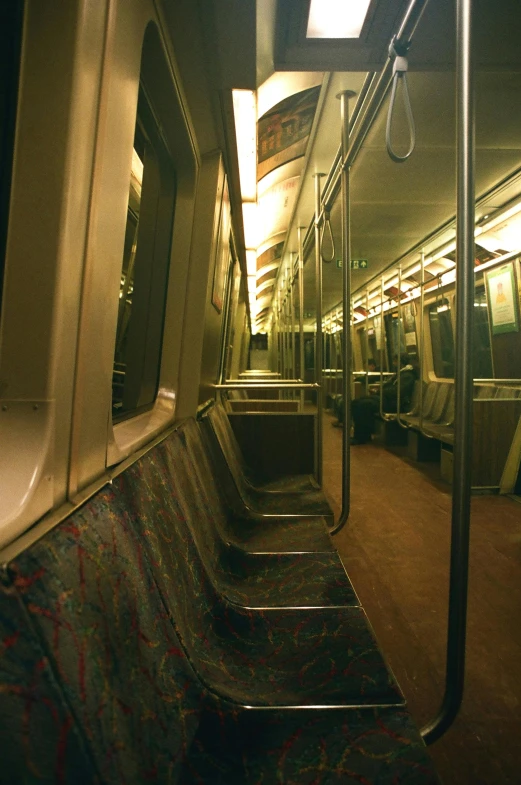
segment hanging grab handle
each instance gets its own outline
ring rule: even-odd
[[[400,51],[396,50],[394,38],[390,46],[389,52],[390,56],[394,58],[392,87],[386,126],[386,144],[388,153],[390,157],[394,162],[399,163],[405,162],[411,155],[415,147],[415,127],[410,100],[406,76],[408,68],[407,51],[404,47],[399,47]],[[403,83],[403,92],[406,114],[409,127],[410,139],[410,144],[408,152],[402,157],[393,151],[391,137],[391,130],[399,80]]]
[[[324,213],[324,219],[321,230],[320,239],[320,251],[322,260],[326,263],[330,263],[334,260],[336,255],[335,242],[332,230],[330,216],[330,212],[325,210]],[[326,227],[327,226],[329,232],[331,247],[331,256],[327,257],[324,253],[324,238]]]

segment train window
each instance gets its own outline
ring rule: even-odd
[[[11,182],[15,120],[17,99],[23,13],[23,3],[16,1],[0,5],[0,83],[2,87],[0,98],[0,313],[1,313],[8,217],[9,198]]]
[[[474,308],[473,333],[473,373],[475,378],[492,378],[493,375],[488,304],[484,285],[478,285],[475,287]]]
[[[118,319],[114,360],[112,405],[113,419],[118,421],[150,408],[155,401],[158,387],[165,306],[169,267],[171,230],[173,221],[176,187],[175,172],[165,143],[162,138],[150,104],[142,88],[138,102],[138,111],[130,180],[126,231],[120,285]]]
[[[393,368],[392,359],[395,356],[406,352],[405,336],[402,321],[398,316],[397,312],[384,314],[384,322],[386,334],[386,338],[388,367]]]
[[[437,377],[446,378],[454,378],[454,344],[452,322],[450,304],[447,299],[442,298],[429,307],[429,319],[434,370]]]

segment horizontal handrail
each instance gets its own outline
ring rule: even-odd
[[[251,389],[319,389],[321,385],[314,383],[265,383],[261,382],[256,384],[248,383],[238,383],[214,384],[213,388],[222,390]]]
[[[283,381],[275,380],[277,379],[262,381],[259,379],[229,379],[222,383],[229,384],[245,384],[249,386],[255,386],[256,383],[278,384],[295,383],[304,383],[302,379],[288,379]]]
[[[498,378],[494,379],[478,378],[474,378],[473,381],[475,383],[486,383],[493,384],[491,383],[512,384],[521,384],[521,379],[504,379]]]

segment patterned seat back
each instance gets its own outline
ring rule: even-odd
[[[7,566],[1,591],[3,647],[0,676],[0,716],[9,711],[11,720],[0,724],[9,737],[2,746],[1,782],[87,783],[98,782],[115,784],[150,781],[175,783],[181,779],[198,726],[201,691],[147,565],[143,543],[130,524],[132,516],[112,487],[107,487]],[[4,750],[10,750],[7,759],[10,772],[7,776]]]

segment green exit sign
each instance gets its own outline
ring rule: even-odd
[[[368,259],[352,259],[351,262],[351,269],[368,269]],[[336,263],[338,268],[342,270],[343,264],[343,260],[339,259]]]

